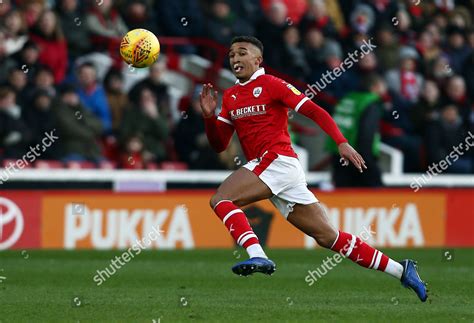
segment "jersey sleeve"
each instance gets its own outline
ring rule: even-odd
[[[305,96],[305,95],[292,85],[279,78],[272,78],[271,85],[272,95],[275,99],[279,100],[289,108],[295,110],[297,113],[300,108],[309,98]]]
[[[224,94],[222,100],[222,107],[220,112],[217,118],[220,121],[230,125],[233,126],[233,121],[232,123],[231,118],[226,104],[227,100],[227,96],[228,95]]]

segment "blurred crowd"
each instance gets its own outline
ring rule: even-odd
[[[405,157],[404,170],[408,172],[424,172],[428,165],[443,158],[474,129],[474,1],[470,0],[351,0],[338,1],[326,0],[172,0],[100,0],[95,1],[61,0],[3,0],[0,4],[0,160],[20,159],[30,147],[40,142],[49,129],[58,129],[59,143],[49,148],[38,159],[87,162],[97,165],[107,161],[120,168],[136,168],[159,167],[169,161],[190,169],[226,169],[235,167],[235,151],[217,155],[209,147],[199,111],[199,85],[189,95],[185,117],[174,118],[176,106],[170,103],[169,86],[162,80],[167,63],[160,61],[151,67],[148,76],[126,89],[118,48],[121,38],[128,30],[139,27],[148,29],[160,36],[207,38],[226,47],[236,35],[254,35],[263,41],[265,65],[303,84],[314,84],[320,80],[323,73],[338,66],[366,41],[370,40],[376,47],[324,88],[325,106],[331,114],[339,101],[353,91],[361,90],[361,75],[377,75],[384,84],[378,92],[383,108],[377,121],[382,141],[403,151]],[[460,173],[474,173],[474,158],[465,154],[448,171]],[[95,53],[105,53],[112,61],[104,73],[99,66],[86,58]],[[199,54],[200,49],[184,45],[181,52]]]

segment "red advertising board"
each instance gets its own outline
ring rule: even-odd
[[[35,192],[12,192],[7,193],[0,193],[0,250],[7,249],[17,249],[38,248],[42,247],[40,238],[41,224],[41,200],[42,194]]]
[[[454,246],[470,247],[474,246],[474,199],[474,190],[447,190],[447,208],[446,212],[448,215],[446,225],[446,235],[445,246]]]

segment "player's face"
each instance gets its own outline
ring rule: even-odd
[[[250,43],[240,42],[232,44],[229,53],[229,60],[232,71],[235,76],[241,81],[247,81],[252,75],[260,66],[263,60],[259,49]]]

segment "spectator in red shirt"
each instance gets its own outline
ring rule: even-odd
[[[31,40],[38,44],[40,52],[39,62],[53,70],[55,84],[59,84],[64,80],[68,64],[67,45],[56,15],[52,10],[46,10],[41,15],[31,34]]]

